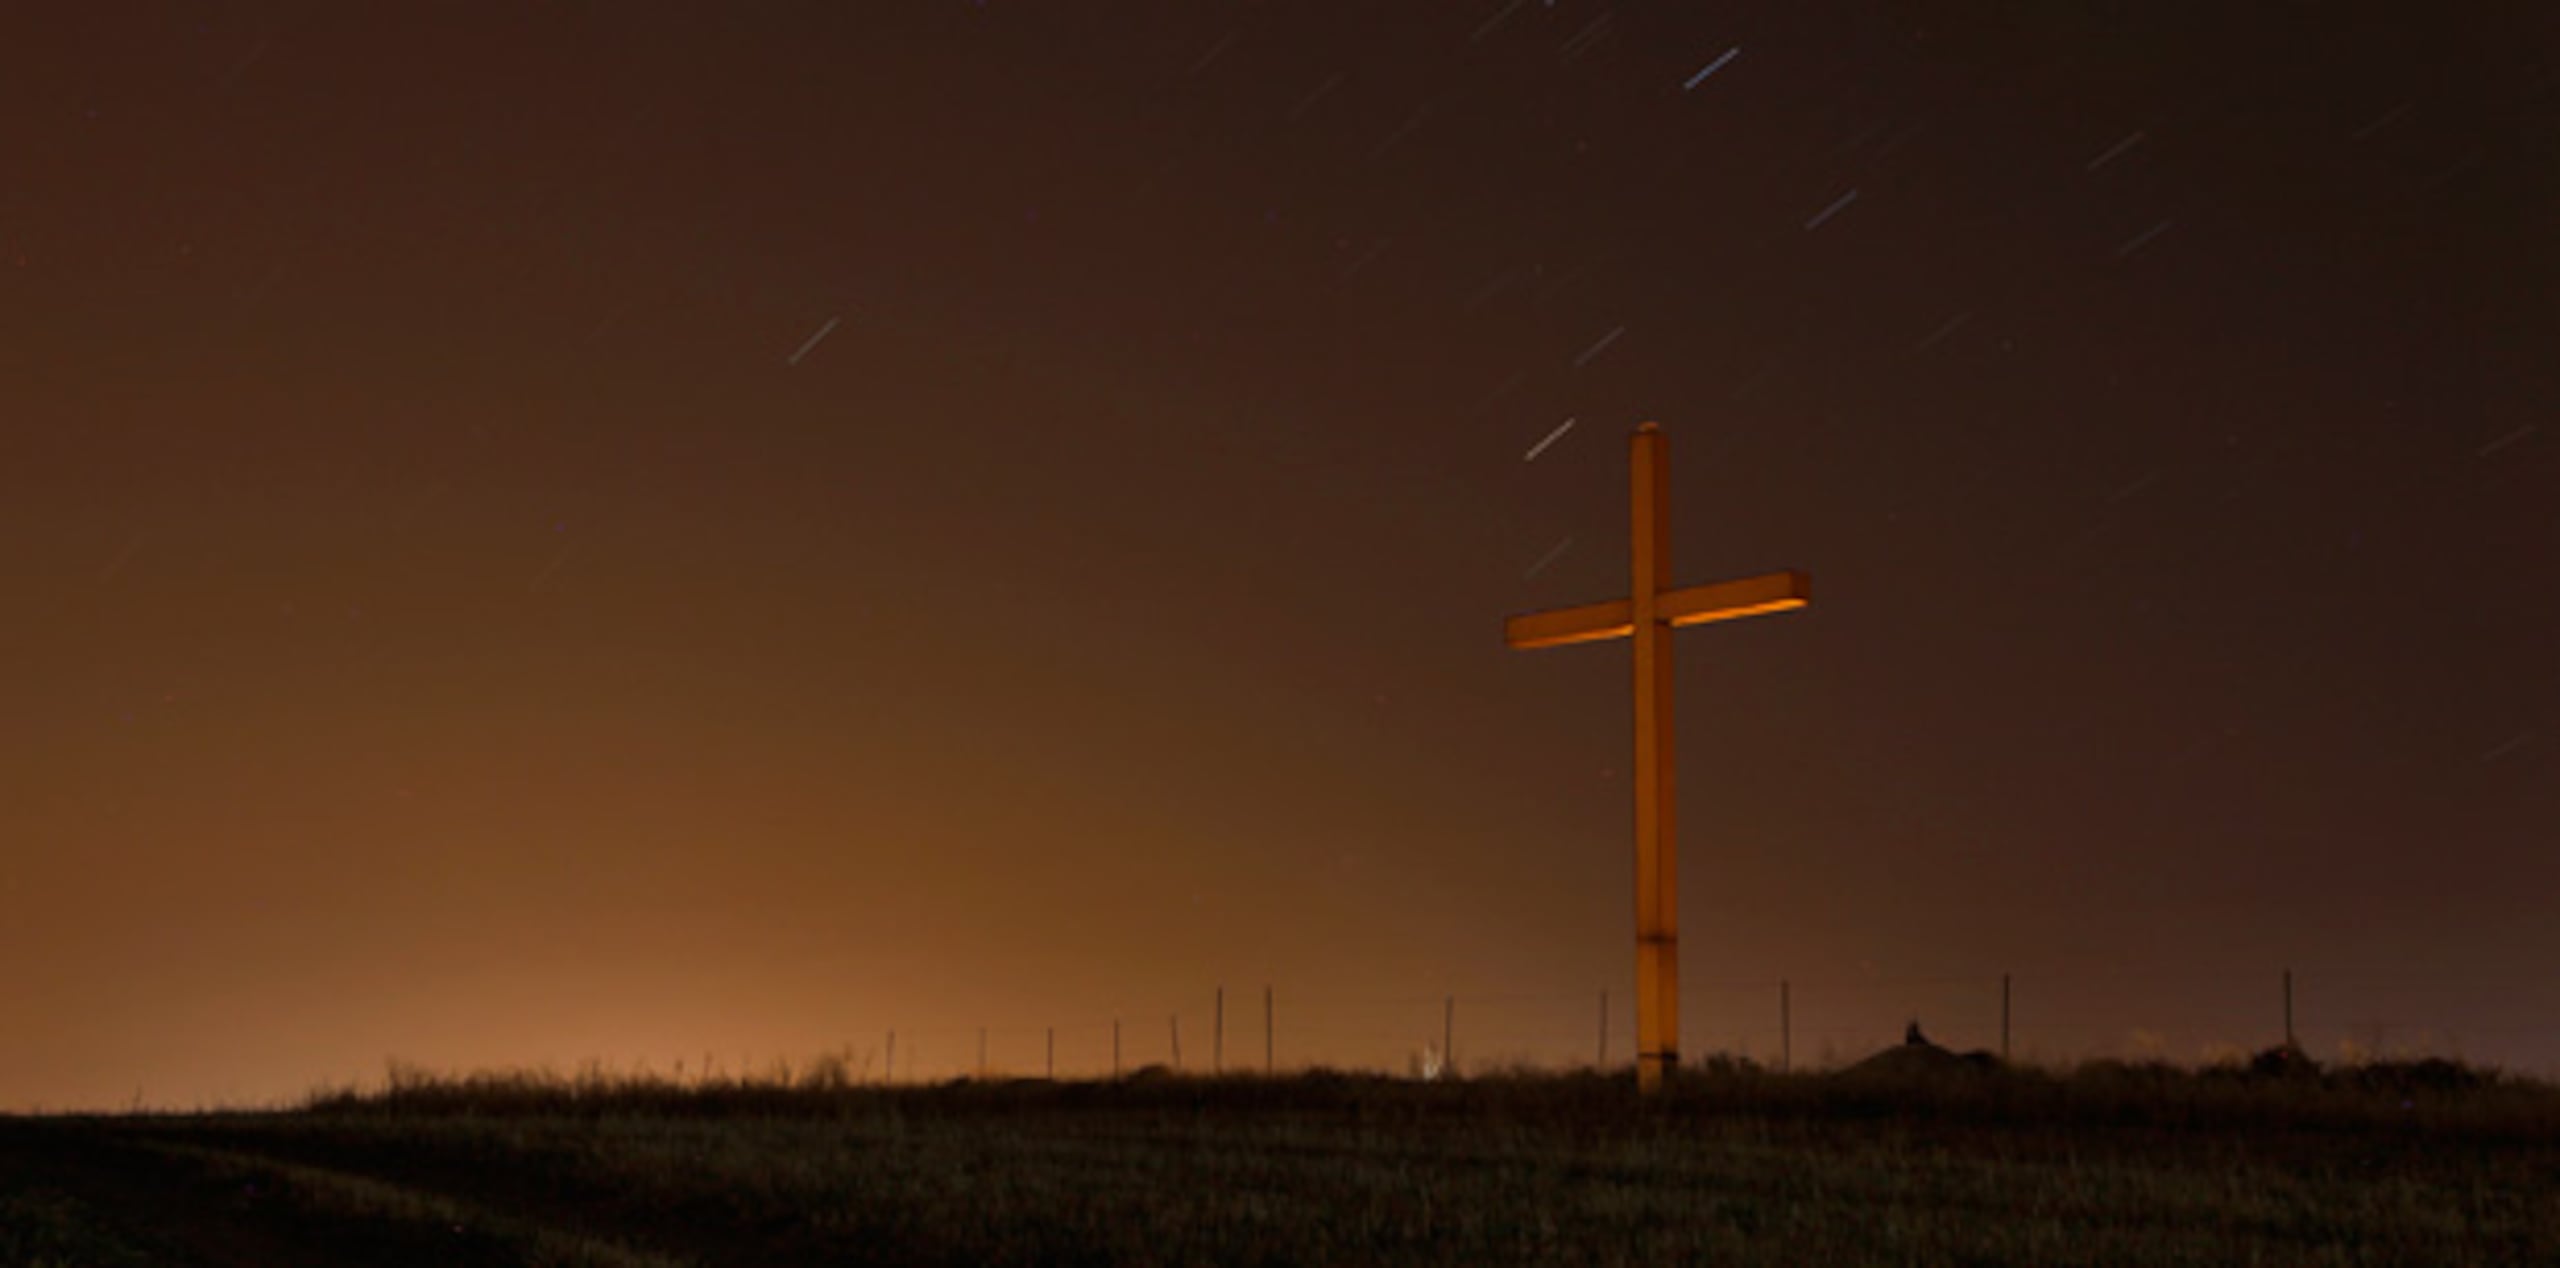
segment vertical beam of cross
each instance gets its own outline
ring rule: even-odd
[[[1670,586],[1664,437],[1650,422],[1637,430],[1630,442],[1631,633],[1633,645],[1634,805],[1639,1083],[1650,1088],[1677,1063],[1678,1042],[1676,802],[1672,641],[1658,614],[1659,598]]]
[[[1635,896],[1637,974],[1638,1084],[1644,1091],[1655,1091],[1678,1062],[1676,795],[1671,631],[1677,627],[1797,609],[1810,602],[1810,578],[1802,572],[1786,571],[1685,588],[1672,588],[1669,555],[1666,441],[1656,423],[1639,426],[1630,441],[1630,590],[1628,598],[1507,617],[1506,640],[1513,648],[1530,649],[1621,637],[1631,638],[1633,657]]]

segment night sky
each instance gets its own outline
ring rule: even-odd
[[[2283,969],[2313,1054],[2419,1046],[2532,1069],[2560,1068],[2560,84],[2560,23],[2525,6],[1412,3],[991,3],[28,6],[0,29],[0,1108],[246,1102],[425,1067],[752,1068],[836,1049],[873,1072],[894,1026],[904,1075],[995,1068],[1095,1071],[1123,1017],[1127,1061],[1206,1060],[1215,990],[1227,988],[1227,1061],[1260,1060],[1261,987],[1276,992],[1279,1061],[1407,1064],[1457,995],[1462,1059],[1590,1060],[1606,989],[1615,1061],[1632,1054],[1627,643],[1508,651],[1502,616],[1626,593],[1626,435],[1652,419],[1668,434],[1675,579],[1806,569],[1813,607],[1678,634],[1686,1054],[1777,1051],[1776,982],[1792,982],[1797,1061],[1854,1057],[1915,1018],[1956,1047],[1996,1045],[1999,974],[2014,974],[2021,1055],[2204,1057],[2276,1041]]]

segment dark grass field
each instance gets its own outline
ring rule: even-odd
[[[2064,1076],[1925,1062],[1830,1076],[1704,1071],[1645,1101],[1623,1076],[1524,1076],[1426,1084],[1321,1074],[1279,1080],[1143,1078],[1112,1084],[960,1084],[881,1091],[818,1081],[679,1087],[633,1079],[402,1079],[384,1094],[324,1096],[293,1112],[0,1119],[0,1264],[674,1265],[1219,1263],[2258,1264],[2560,1264],[2560,1091],[2435,1064],[2279,1075],[2095,1066]]]

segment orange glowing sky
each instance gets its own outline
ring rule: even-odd
[[[1006,1069],[1101,1063],[1117,1016],[1133,1063],[1164,1059],[1174,1012],[1196,1063],[1223,984],[1231,1054],[1259,1051],[1260,989],[1277,992],[1281,1061],[1405,1062],[1460,997],[1462,1056],[1579,1059],[1630,980],[1625,643],[1509,653],[1502,616],[1624,593],[1624,434],[1649,417],[1669,433],[1675,574],[1684,584],[1796,566],[1818,578],[1813,608],[1679,635],[1688,1050],[1775,1050],[1774,982],[1794,981],[1799,1059],[1895,1036],[1913,1013],[1958,1045],[1992,1044],[1998,974],[2017,975],[2021,1047],[2055,1055],[2269,1043],[2288,965],[2313,1047],[2426,1042],[2536,1069],[2556,1066],[2560,610],[2554,32],[2549,21],[2303,7],[2273,16],[2017,14],[1927,4],[1114,5],[1108,17],[994,2],[717,7],[81,5],[0,23],[0,608],[1,1109],[259,1100],[425,1066],[746,1064],[899,1042],[922,1074],[971,1066],[981,1025]]]

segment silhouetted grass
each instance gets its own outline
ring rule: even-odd
[[[474,1254],[448,1262],[649,1263],[1677,1262],[1903,1264],[2560,1262],[2560,1091],[2440,1063],[2319,1070],[2096,1065],[2058,1074],[1917,1058],[1833,1074],[1780,1075],[1728,1062],[1640,1101],[1623,1075],[1519,1075],[1428,1083],[1319,1072],[1285,1079],[1146,1077],[1112,1083],[964,1082],[882,1089],[827,1076],[678,1084],[653,1077],[524,1073],[438,1078],[404,1070],[381,1091],[328,1093],[291,1112],[49,1122],[35,1127],[277,1189],[311,1219],[390,1221],[473,1239]]]

